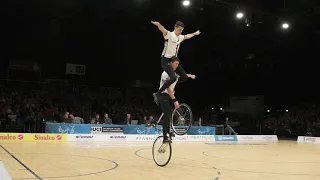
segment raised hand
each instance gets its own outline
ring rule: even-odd
[[[151,21],[151,23],[157,26],[161,24],[160,23],[155,21]]]
[[[198,30],[198,31],[195,32],[195,35],[198,35],[202,33]]]

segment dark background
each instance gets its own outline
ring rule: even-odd
[[[221,106],[227,103],[226,97],[236,95],[265,95],[266,107],[283,107],[292,106],[307,101],[317,101],[319,97],[318,46],[320,28],[319,23],[320,1],[312,0],[289,0],[285,1],[271,0],[267,1],[257,0],[229,0],[225,1],[203,0],[192,0],[190,7],[183,7],[180,0],[153,0],[101,1],[78,0],[30,1],[11,0],[1,2],[0,8],[1,16],[1,78],[7,78],[7,65],[10,60],[36,61],[40,64],[42,71],[41,78],[72,79],[75,83],[95,85],[123,87],[135,80],[140,80],[146,82],[152,82],[154,92],[158,88],[161,71],[160,58],[163,46],[163,39],[161,34],[155,26],[150,23],[151,20],[158,21],[164,25],[168,30],[173,30],[174,23],[179,20],[184,22],[186,26],[183,33],[191,33],[199,29],[202,33],[198,36],[183,43],[179,52],[179,56],[186,71],[197,75],[197,79],[178,86],[178,95],[180,99],[194,106]],[[86,76],[65,76],[65,63],[81,64],[86,65]],[[250,22],[250,27],[246,26],[245,20],[235,20],[235,14],[238,10],[242,10]],[[287,30],[280,29],[283,21],[289,22],[291,27]]]

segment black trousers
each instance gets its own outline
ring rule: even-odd
[[[175,72],[170,63],[171,62],[171,58],[162,57],[161,62],[161,66],[165,72],[169,75],[170,79],[166,81],[163,85],[158,91],[157,93],[161,93],[162,92],[166,89],[172,84],[176,81],[177,78],[175,74],[176,73],[180,76],[178,82],[179,83],[184,82],[188,80],[188,77],[184,69],[179,65]]]
[[[165,93],[162,93],[160,99],[160,103],[163,114],[164,114],[162,120],[163,118],[163,124],[162,122],[163,128],[163,134],[164,138],[167,138],[167,134],[171,133],[170,132],[170,125],[171,121],[172,109],[173,103],[169,95]]]

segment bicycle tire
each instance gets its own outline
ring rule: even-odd
[[[172,152],[172,148],[171,143],[167,143],[165,144],[161,143],[163,142],[163,136],[158,136],[160,137],[157,137],[153,144],[152,150],[152,154],[154,162],[159,166],[162,167],[166,166],[170,161],[171,160]],[[168,150],[169,150],[169,155],[167,159],[168,160],[166,160],[162,163],[159,162],[159,160],[157,160],[156,155],[158,154],[162,154],[159,152],[160,148],[164,145],[168,145],[165,147],[165,151]],[[157,145],[158,140],[160,141],[161,145],[159,149],[156,148],[156,143]],[[162,137],[162,141],[161,139]]]
[[[186,105],[188,104],[183,103],[181,105],[180,103],[180,108],[178,109],[174,109],[173,113],[172,111],[171,122],[171,128],[174,132],[175,134],[180,135],[185,135],[190,129],[192,125],[193,117],[192,111],[190,107],[190,106]],[[190,117],[189,120],[189,122],[185,125],[187,125],[186,129],[184,129],[184,131],[179,130],[178,132],[178,130],[175,126],[174,124],[174,120],[175,114],[178,114],[178,115],[181,120],[181,114],[178,113],[180,112],[178,111],[182,109],[182,108],[186,108]],[[184,120],[187,118],[183,117],[183,121]],[[182,127],[184,128],[186,127]]]

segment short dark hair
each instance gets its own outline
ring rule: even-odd
[[[175,28],[180,27],[184,28],[185,26],[183,22],[179,21],[176,22],[174,27],[177,27]]]
[[[175,56],[171,58],[171,63],[173,63],[177,61],[180,62],[179,58]]]

